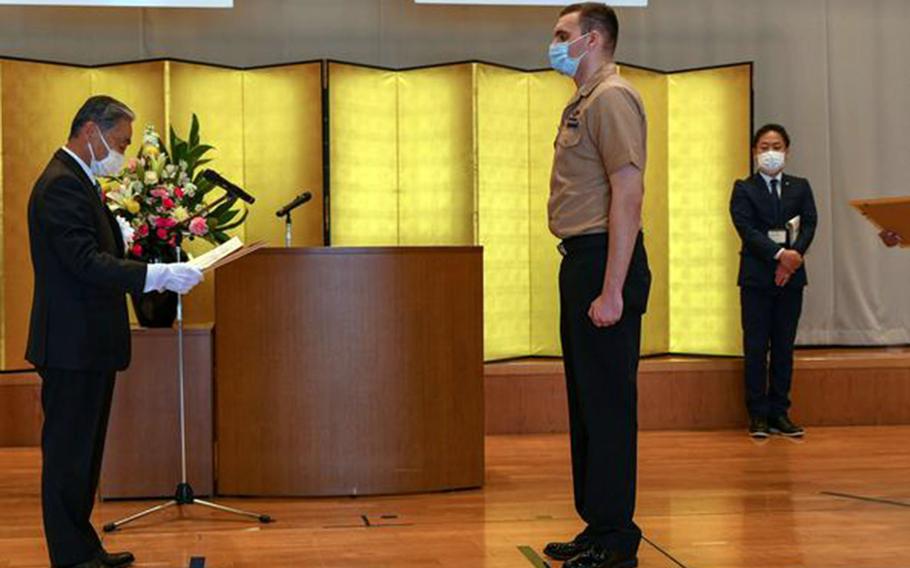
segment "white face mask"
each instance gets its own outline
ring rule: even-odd
[[[782,170],[786,162],[786,154],[783,152],[771,150],[758,155],[757,162],[760,169],[765,173],[771,175],[775,174]]]
[[[122,171],[125,161],[125,157],[111,148],[104,137],[99,127],[97,131],[108,153],[106,157],[101,161],[96,160],[91,143],[89,143],[89,147],[91,158],[90,168],[95,175],[99,177],[108,177],[117,175]]]

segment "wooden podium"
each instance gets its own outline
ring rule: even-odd
[[[218,269],[215,298],[217,493],[234,496],[307,496],[395,494],[477,487],[484,481],[482,248],[476,247],[436,248],[361,248],[263,249]]]
[[[99,489],[101,497],[107,499],[172,497],[174,489],[180,480],[179,389],[177,374],[177,335],[174,329],[150,329],[134,327],[132,331],[132,362],[129,369],[117,376]],[[212,495],[214,489],[213,474],[212,325],[187,326],[185,334],[188,476],[198,496]]]

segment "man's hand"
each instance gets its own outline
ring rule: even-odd
[[[198,269],[186,263],[173,263],[171,264],[165,264],[166,270],[163,285],[165,289],[181,294],[186,294],[194,287],[204,280],[204,274]]]
[[[786,285],[789,281],[793,273],[787,270],[782,264],[778,264],[775,275],[775,283],[778,287],[782,287]]]
[[[157,291],[162,292],[167,290],[182,294],[186,294],[195,286],[204,280],[204,275],[200,270],[186,263],[174,263],[170,264],[157,263],[148,265],[144,292]]]
[[[602,294],[591,303],[588,313],[589,317],[596,327],[608,327],[617,323],[621,318],[623,310],[623,301],[621,293],[607,294]]]
[[[788,272],[792,273],[799,269],[803,262],[803,258],[796,250],[785,250],[781,255],[779,259],[779,266],[783,266]]]
[[[903,242],[903,240],[899,234],[893,231],[883,230],[879,235],[884,244],[889,247],[893,247],[897,246]]]

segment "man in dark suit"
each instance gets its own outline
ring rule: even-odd
[[[782,125],[768,124],[759,129],[753,140],[753,154],[760,172],[747,179],[735,182],[730,207],[732,220],[743,242],[738,282],[741,289],[741,305],[745,366],[746,403],[750,417],[750,436],[766,439],[771,433],[794,437],[803,435],[804,430],[788,418],[794,346],[807,278],[803,260],[814,238],[817,222],[817,213],[811,188],[807,180],[783,173],[790,146],[790,137]],[[770,377],[768,361],[770,349]]]
[[[200,271],[185,264],[150,265],[125,259],[125,246],[119,225],[104,204],[96,177],[115,175],[123,168],[123,152],[131,143],[133,112],[113,98],[101,96],[88,99],[74,118],[68,143],[57,151],[34,186],[28,205],[29,234],[34,277],[34,293],[26,357],[42,376],[42,404],[45,418],[42,436],[42,499],[45,533],[52,566],[92,568],[107,566],[124,566],[134,562],[132,553],[107,554],[90,522],[97,487],[116,372],[127,368],[130,358],[130,333],[125,293],[165,289],[185,294],[202,279]]]

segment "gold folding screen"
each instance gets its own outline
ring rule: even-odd
[[[474,193],[472,91],[472,65],[458,65],[417,70],[398,76],[398,115],[399,245],[465,245],[474,243]]]
[[[474,63],[397,71],[341,64],[312,63],[242,70],[171,61],[159,61],[91,68],[0,60],[0,317],[4,368],[22,367],[32,281],[27,246],[26,203],[32,185],[52,152],[64,142],[74,110],[92,93],[107,93],[124,100],[137,111],[135,140],[147,122],[161,129],[172,124],[184,135],[193,112],[201,118],[203,139],[217,147],[215,167],[258,197],[242,233],[246,239],[282,244],[285,229],[273,211],[304,189],[312,191],[315,200],[294,214],[294,245],[320,245],[323,240],[323,132],[322,83],[326,80],[331,199],[330,230],[333,245],[483,245],[485,249],[485,342],[487,359],[559,354],[556,240],[547,231],[546,208],[553,141],[561,111],[575,86],[553,72],[527,72]],[[732,181],[749,173],[750,65],[669,74],[624,66],[621,71],[642,93],[650,121],[644,216],[646,238],[654,280],[644,328],[643,353],[738,354],[740,349],[738,303],[735,282],[737,240],[726,214]],[[198,322],[212,320],[211,282],[188,298],[187,319]]]
[[[668,136],[670,152],[667,166],[670,234],[669,258],[670,352],[730,355],[741,353],[741,334],[739,296],[736,280],[739,240],[730,220],[728,209],[733,180],[747,176],[750,169],[749,141],[751,126],[751,66],[735,66],[668,75]]]
[[[185,137],[193,112],[201,118],[203,140],[217,147],[212,165],[258,198],[241,233],[248,240],[266,240],[275,245],[283,244],[284,228],[273,211],[305,189],[314,192],[314,202],[295,212],[294,241],[298,246],[322,244],[322,64],[317,62],[263,69],[240,70],[168,61],[162,61],[87,68],[0,59],[0,207],[2,211],[2,315],[0,338],[3,350],[2,368],[25,368],[24,355],[32,286],[32,273],[29,259],[26,208],[32,185],[55,150],[65,142],[73,114],[89,95],[107,93],[124,101],[137,112],[131,155],[137,150],[145,124],[153,124],[164,136],[171,123]],[[191,323],[213,320],[211,280],[187,297],[186,316]],[[199,250],[205,245],[194,244],[189,248]]]
[[[559,257],[547,228],[546,208],[553,143],[561,111],[575,88],[571,82],[551,72],[524,72],[479,63],[400,71],[331,64],[329,71],[332,154],[331,215],[333,245],[407,244],[426,245],[478,243],[484,247],[485,349],[487,359],[559,354],[557,277]],[[727,203],[733,180],[748,174],[749,160],[751,65],[736,66],[670,74],[624,66],[621,72],[641,91],[649,117],[649,160],[645,184],[644,227],[653,275],[652,297],[644,325],[643,353],[737,354],[740,350],[739,321],[735,277],[737,241],[727,216]],[[420,224],[437,230],[423,233],[413,227]],[[468,137],[468,120],[473,121],[473,136]],[[425,175],[414,177],[414,168],[421,168]]]
[[[472,66],[463,65],[429,68],[405,73],[333,63],[329,68],[331,167],[332,188],[339,188],[331,193],[331,239],[334,246],[357,245],[464,245],[474,243],[473,207],[474,199],[472,92]]]
[[[531,236],[529,171],[530,165],[529,104],[529,74],[478,64],[476,74],[477,237],[484,249],[485,355],[489,359],[511,357],[528,353],[531,345],[531,277],[530,240]]]
[[[4,336],[6,368],[22,368],[26,366],[23,360],[31,301],[32,275],[28,246],[29,241],[26,219],[26,206],[32,185],[56,148],[66,141],[69,126],[76,109],[91,93],[92,70],[62,66],[2,61],[2,107],[3,171],[4,255]]]

